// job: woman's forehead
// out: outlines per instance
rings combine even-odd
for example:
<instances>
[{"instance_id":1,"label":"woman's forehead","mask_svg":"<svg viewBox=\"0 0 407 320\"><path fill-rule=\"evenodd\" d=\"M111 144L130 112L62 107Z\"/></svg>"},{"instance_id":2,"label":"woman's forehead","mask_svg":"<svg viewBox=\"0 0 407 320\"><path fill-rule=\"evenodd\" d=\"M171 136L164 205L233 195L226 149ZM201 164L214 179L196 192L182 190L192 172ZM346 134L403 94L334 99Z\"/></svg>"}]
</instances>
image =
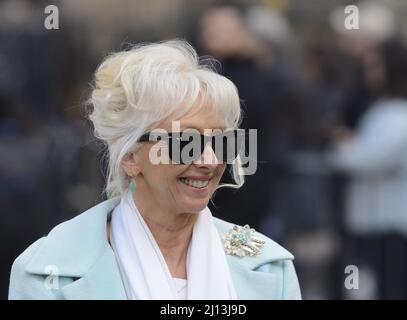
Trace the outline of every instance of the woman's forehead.
<instances>
[{"instance_id":1,"label":"woman's forehead","mask_svg":"<svg viewBox=\"0 0 407 320\"><path fill-rule=\"evenodd\" d=\"M210 107L205 106L198 109L194 108L190 109L184 116L177 118L173 117L169 117L159 124L157 127L163 129L167 131L173 131L189 129L195 129L202 132L206 129L226 129L227 125L225 120L223 116Z\"/></svg>"}]
</instances>

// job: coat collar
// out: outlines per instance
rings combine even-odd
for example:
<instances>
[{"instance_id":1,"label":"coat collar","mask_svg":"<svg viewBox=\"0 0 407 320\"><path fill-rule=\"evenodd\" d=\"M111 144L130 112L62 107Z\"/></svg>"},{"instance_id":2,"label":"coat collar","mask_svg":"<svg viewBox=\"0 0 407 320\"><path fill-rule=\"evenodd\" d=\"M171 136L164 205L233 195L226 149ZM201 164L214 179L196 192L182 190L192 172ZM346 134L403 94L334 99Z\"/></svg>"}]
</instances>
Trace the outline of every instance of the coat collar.
<instances>
[{"instance_id":1,"label":"coat collar","mask_svg":"<svg viewBox=\"0 0 407 320\"><path fill-rule=\"evenodd\" d=\"M74 218L55 227L44 240L26 266L26 272L33 274L49 275L48 270L57 270L58 276L75 278L76 280L60 289L64 296L71 299L122 299L126 298L120 275L113 252L106 238L106 226L112 211L120 201L119 196L100 203ZM265 264L278 260L293 259L292 255L279 245L261 234L257 233L256 236L266 241L261 254L255 257L244 257L226 256L238 296L250 296L250 292L240 293L237 287L253 288L256 292L264 290L264 297L270 298L271 288L276 285L276 279L267 273L254 271ZM215 225L221 235L232 228L233 224L215 218ZM108 288L108 290L101 290L101 288Z\"/></svg>"}]
</instances>

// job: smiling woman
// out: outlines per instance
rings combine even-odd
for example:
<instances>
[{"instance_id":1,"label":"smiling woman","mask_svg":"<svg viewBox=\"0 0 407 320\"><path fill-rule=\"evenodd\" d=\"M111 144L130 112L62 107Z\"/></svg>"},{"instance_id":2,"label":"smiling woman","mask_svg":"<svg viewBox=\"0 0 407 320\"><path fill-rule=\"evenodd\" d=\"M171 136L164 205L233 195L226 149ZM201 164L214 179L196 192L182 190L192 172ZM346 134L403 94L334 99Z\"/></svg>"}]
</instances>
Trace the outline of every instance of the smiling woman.
<instances>
[{"instance_id":1,"label":"smiling woman","mask_svg":"<svg viewBox=\"0 0 407 320\"><path fill-rule=\"evenodd\" d=\"M188 136L189 141L204 139L208 130L219 132L237 132L240 119L240 105L237 89L230 80L199 64L199 59L192 47L185 41L175 41L138 45L127 51L111 54L95 72L95 85L91 96L89 118L95 127L95 135L105 143L108 151L109 163L106 190L108 199L71 220L56 227L46 236L33 244L17 258L12 267L9 296L13 299L297 299L301 297L297 278L290 253L270 239L248 227L237 226L213 217L207 206L216 189L221 186L220 181L228 162L231 166L235 183L228 186L239 188L244 181L238 152L232 152L233 158L224 159L218 149L236 147L236 143L225 142L215 148L209 143L203 145L192 159L184 160L183 148L174 149L170 143L170 138ZM162 163L156 163L151 159L152 149L160 145ZM167 139L150 139L150 131L166 132ZM174 122L178 122L179 132L174 132ZM192 130L197 131L194 135L186 134Z\"/></svg>"}]
</instances>

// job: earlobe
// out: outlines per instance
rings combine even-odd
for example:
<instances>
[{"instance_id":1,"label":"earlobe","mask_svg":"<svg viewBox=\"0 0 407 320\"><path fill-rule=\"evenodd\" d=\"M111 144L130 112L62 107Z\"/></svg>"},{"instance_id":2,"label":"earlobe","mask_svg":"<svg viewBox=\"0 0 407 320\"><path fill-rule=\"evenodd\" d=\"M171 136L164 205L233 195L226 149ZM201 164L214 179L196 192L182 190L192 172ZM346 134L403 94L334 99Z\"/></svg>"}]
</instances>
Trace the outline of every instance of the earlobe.
<instances>
[{"instance_id":1,"label":"earlobe","mask_svg":"<svg viewBox=\"0 0 407 320\"><path fill-rule=\"evenodd\" d=\"M123 158L121 162L122 165L124 170L127 174L129 176L136 176L140 171L138 157L135 153L127 153Z\"/></svg>"}]
</instances>

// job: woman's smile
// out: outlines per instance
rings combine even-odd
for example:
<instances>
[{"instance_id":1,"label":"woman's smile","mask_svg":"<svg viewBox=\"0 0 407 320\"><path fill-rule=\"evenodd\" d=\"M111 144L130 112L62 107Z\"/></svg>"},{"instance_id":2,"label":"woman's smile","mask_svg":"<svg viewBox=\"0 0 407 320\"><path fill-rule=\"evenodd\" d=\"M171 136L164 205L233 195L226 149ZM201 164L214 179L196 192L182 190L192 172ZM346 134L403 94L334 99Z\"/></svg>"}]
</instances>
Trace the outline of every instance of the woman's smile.
<instances>
[{"instance_id":1,"label":"woman's smile","mask_svg":"<svg viewBox=\"0 0 407 320\"><path fill-rule=\"evenodd\" d=\"M193 177L182 177L178 179L181 191L181 192L185 193L189 196L196 197L205 197L211 194L212 193L211 186L211 177L200 176L197 176Z\"/></svg>"}]
</instances>

